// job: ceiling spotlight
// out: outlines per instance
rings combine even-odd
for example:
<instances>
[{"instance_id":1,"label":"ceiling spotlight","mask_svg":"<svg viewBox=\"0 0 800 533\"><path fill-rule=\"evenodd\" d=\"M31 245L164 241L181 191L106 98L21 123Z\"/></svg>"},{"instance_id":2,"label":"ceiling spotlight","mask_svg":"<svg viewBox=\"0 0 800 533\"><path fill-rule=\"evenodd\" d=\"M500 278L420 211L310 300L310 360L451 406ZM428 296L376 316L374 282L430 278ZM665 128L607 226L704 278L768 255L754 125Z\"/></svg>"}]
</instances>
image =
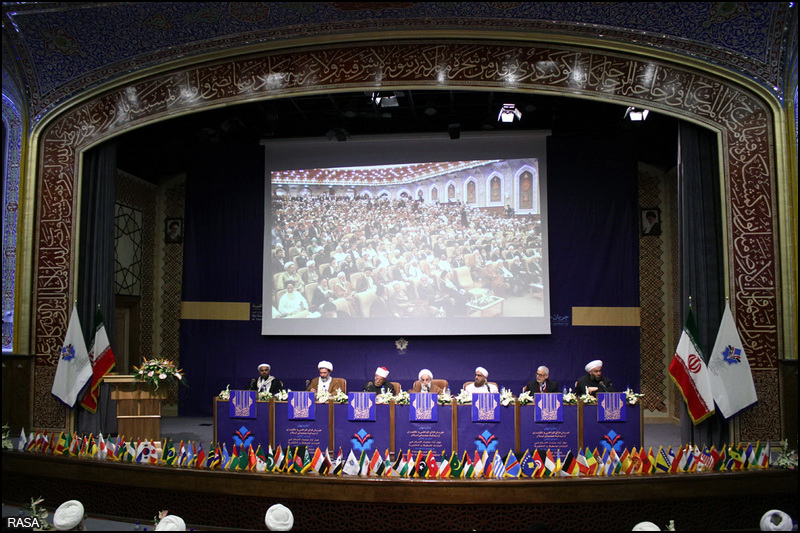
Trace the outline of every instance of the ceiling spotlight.
<instances>
[{"instance_id":1,"label":"ceiling spotlight","mask_svg":"<svg viewBox=\"0 0 800 533\"><path fill-rule=\"evenodd\" d=\"M515 117L519 120L521 120L522 114L516 107L515 104L503 104L498 116L498 121L504 122L508 123L513 122Z\"/></svg>"},{"instance_id":2,"label":"ceiling spotlight","mask_svg":"<svg viewBox=\"0 0 800 533\"><path fill-rule=\"evenodd\" d=\"M628 118L632 121L644 121L647 117L650 111L646 109L638 109L632 106L627 108L625 113L624 118Z\"/></svg>"},{"instance_id":3,"label":"ceiling spotlight","mask_svg":"<svg viewBox=\"0 0 800 533\"><path fill-rule=\"evenodd\" d=\"M373 92L371 95L371 99L374 104L383 107L398 107L399 105L397 98L397 93L391 92Z\"/></svg>"}]
</instances>

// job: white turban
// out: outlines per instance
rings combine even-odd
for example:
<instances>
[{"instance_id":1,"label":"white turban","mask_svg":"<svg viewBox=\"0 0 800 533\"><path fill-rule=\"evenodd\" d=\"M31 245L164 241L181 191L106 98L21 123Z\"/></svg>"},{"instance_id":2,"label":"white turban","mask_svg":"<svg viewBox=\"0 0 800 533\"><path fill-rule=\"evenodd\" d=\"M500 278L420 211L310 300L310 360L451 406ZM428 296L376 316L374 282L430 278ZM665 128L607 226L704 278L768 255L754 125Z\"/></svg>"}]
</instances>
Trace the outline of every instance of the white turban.
<instances>
[{"instance_id":1,"label":"white turban","mask_svg":"<svg viewBox=\"0 0 800 533\"><path fill-rule=\"evenodd\" d=\"M587 373L594 369L598 367L602 367L604 365L603 364L602 360L594 360L590 362L585 366L585 370Z\"/></svg>"},{"instance_id":2,"label":"white turban","mask_svg":"<svg viewBox=\"0 0 800 533\"><path fill-rule=\"evenodd\" d=\"M385 379L386 378L388 377L389 373L388 369L384 367L380 367L376 369L375 374Z\"/></svg>"},{"instance_id":3,"label":"white turban","mask_svg":"<svg viewBox=\"0 0 800 533\"><path fill-rule=\"evenodd\" d=\"M423 375L427 375L430 376L431 379L433 379L432 373L431 371L427 369L424 369L420 371L418 375L418 378L420 381Z\"/></svg>"},{"instance_id":4,"label":"white turban","mask_svg":"<svg viewBox=\"0 0 800 533\"><path fill-rule=\"evenodd\" d=\"M320 361L318 365L318 369L322 369L325 368L329 370L331 373L333 370L333 366L331 362L322 360L324 361Z\"/></svg>"},{"instance_id":5,"label":"white turban","mask_svg":"<svg viewBox=\"0 0 800 533\"><path fill-rule=\"evenodd\" d=\"M288 531L292 529L293 525L293 514L288 508L281 504L275 504L268 509L265 518L266 527L271 531Z\"/></svg>"},{"instance_id":6,"label":"white turban","mask_svg":"<svg viewBox=\"0 0 800 533\"><path fill-rule=\"evenodd\" d=\"M660 527L653 523L654 522L645 521L637 524L633 527L632 531L661 531Z\"/></svg>"},{"instance_id":7,"label":"white turban","mask_svg":"<svg viewBox=\"0 0 800 533\"><path fill-rule=\"evenodd\" d=\"M53 524L57 530L70 530L76 528L84 518L84 508L80 501L73 500L62 503L55 512L53 518Z\"/></svg>"},{"instance_id":8,"label":"white turban","mask_svg":"<svg viewBox=\"0 0 800 533\"><path fill-rule=\"evenodd\" d=\"M787 514L779 510L770 510L763 515L760 522L760 531L793 531L793 523L791 517Z\"/></svg>"},{"instance_id":9,"label":"white turban","mask_svg":"<svg viewBox=\"0 0 800 533\"><path fill-rule=\"evenodd\" d=\"M481 367L477 367L475 370L475 373L478 374L478 373L483 375L486 378L488 378L488 372L485 368Z\"/></svg>"},{"instance_id":10,"label":"white turban","mask_svg":"<svg viewBox=\"0 0 800 533\"><path fill-rule=\"evenodd\" d=\"M186 531L186 525L183 519L175 515L167 515L159 521L155 529L157 531Z\"/></svg>"},{"instance_id":11,"label":"white turban","mask_svg":"<svg viewBox=\"0 0 800 533\"><path fill-rule=\"evenodd\" d=\"M257 366L259 371L262 367L268 367L266 368L271 369L271 366L269 364L263 363Z\"/></svg>"}]
</instances>

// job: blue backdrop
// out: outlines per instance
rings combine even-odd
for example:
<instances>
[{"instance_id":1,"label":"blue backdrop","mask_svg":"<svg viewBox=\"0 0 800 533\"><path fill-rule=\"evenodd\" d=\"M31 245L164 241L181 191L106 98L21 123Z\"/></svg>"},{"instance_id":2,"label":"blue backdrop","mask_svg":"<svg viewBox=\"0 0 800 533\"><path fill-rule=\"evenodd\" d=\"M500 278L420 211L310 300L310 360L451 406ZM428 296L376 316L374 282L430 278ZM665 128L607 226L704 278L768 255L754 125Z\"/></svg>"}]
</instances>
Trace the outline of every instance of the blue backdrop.
<instances>
[{"instance_id":1,"label":"blue backdrop","mask_svg":"<svg viewBox=\"0 0 800 533\"><path fill-rule=\"evenodd\" d=\"M588 361L598 358L605 360L604 374L610 377L618 391L628 386L640 390L639 327L572 326L572 307L626 307L639 306L637 166L626 147L613 139L555 138L548 141L548 204L552 329L551 335L433 337L406 337L410 346L403 356L395 348L395 337L267 337L260 334L260 322L181 320L181 362L191 386L180 390L180 414L184 416L212 416L212 398L228 385L243 389L256 374L259 362L270 363L273 374L294 390L304 390L306 380L317 376L317 362L323 358L334 363L334 375L348 380L348 390L360 390L380 365L390 369L390 379L409 389L421 368L430 368L437 378L448 379L455 394L463 382L472 380L476 365L488 368L490 380L519 393L539 365L546 365L560 385L572 386ZM261 302L264 211L264 164L260 146L238 144L197 153L187 179L183 293L184 301L231 302Z\"/></svg>"}]
</instances>

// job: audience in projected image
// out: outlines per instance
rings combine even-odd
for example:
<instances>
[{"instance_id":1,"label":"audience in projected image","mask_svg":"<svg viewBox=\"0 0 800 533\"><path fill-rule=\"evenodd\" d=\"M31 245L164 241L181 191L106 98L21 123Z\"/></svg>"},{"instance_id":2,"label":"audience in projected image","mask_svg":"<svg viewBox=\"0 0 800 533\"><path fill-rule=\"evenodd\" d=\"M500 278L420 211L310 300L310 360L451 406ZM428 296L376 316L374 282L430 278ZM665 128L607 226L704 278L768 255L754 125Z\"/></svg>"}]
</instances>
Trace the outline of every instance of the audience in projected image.
<instances>
[{"instance_id":1,"label":"audience in projected image","mask_svg":"<svg viewBox=\"0 0 800 533\"><path fill-rule=\"evenodd\" d=\"M465 316L475 312L475 305L488 295L503 297L541 298L541 224L537 217L508 215L504 210L469 209L459 202L442 204L404 198L400 200L324 196L273 197L272 257L273 301L283 318L319 316L325 304L335 304L342 317L418 317Z\"/></svg>"}]
</instances>

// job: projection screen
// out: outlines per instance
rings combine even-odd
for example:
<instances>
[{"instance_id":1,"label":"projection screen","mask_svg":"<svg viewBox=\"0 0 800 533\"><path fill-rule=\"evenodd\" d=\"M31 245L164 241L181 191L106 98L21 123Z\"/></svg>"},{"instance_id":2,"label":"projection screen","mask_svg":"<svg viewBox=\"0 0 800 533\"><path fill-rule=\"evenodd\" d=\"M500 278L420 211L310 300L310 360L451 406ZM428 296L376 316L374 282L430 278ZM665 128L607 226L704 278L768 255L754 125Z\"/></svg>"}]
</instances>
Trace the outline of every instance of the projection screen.
<instances>
[{"instance_id":1,"label":"projection screen","mask_svg":"<svg viewBox=\"0 0 800 533\"><path fill-rule=\"evenodd\" d=\"M546 137L550 132L494 133L461 136L459 140L421 135L350 138L345 142L310 140L264 141L266 165L262 335L477 335L550 333L546 176Z\"/></svg>"}]
</instances>

